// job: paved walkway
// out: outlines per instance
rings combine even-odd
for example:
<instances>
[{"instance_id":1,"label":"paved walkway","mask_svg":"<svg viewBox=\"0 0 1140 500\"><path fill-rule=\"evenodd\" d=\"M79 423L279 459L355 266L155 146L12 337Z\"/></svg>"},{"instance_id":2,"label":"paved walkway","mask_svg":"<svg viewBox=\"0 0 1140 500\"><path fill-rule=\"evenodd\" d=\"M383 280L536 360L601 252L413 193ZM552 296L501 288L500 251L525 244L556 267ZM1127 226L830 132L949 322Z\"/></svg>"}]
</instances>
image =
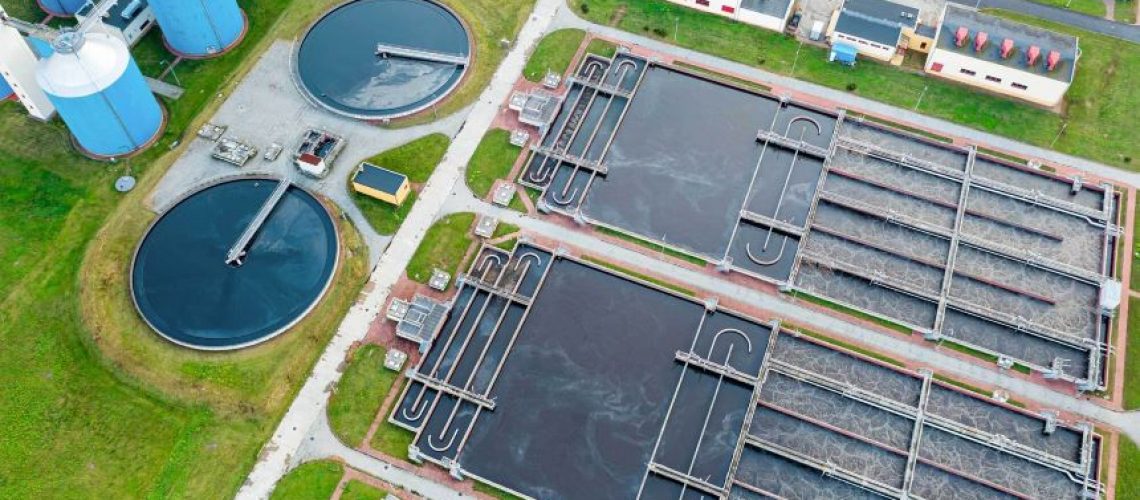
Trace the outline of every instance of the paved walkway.
<instances>
[{"instance_id":1,"label":"paved walkway","mask_svg":"<svg viewBox=\"0 0 1140 500\"><path fill-rule=\"evenodd\" d=\"M552 28L578 28L627 44L639 45L655 51L669 53L704 66L741 75L777 87L797 89L852 110L868 112L927 129L937 130L947 135L963 138L968 141L1006 151L1031 159L1038 159L1087 171L1103 178L1135 186L1140 186L1140 173L1130 172L1089 160L1034 146L865 98L849 93L766 71L757 68L677 46L610 27L594 24L580 18L568 7L560 9Z\"/></svg>"},{"instance_id":2,"label":"paved walkway","mask_svg":"<svg viewBox=\"0 0 1140 500\"><path fill-rule=\"evenodd\" d=\"M1140 413L1114 411L1071 393L1061 393L1029 381L1003 375L990 368L933 350L930 346L917 344L863 327L767 293L701 272L677 266L659 259L621 247L547 221L529 216L457 194L448 202L447 209L454 212L468 211L496 217L502 222L514 224L526 231L542 237L556 240L619 264L647 271L654 275L665 276L680 285L705 291L714 296L728 297L771 312L781 318L792 319L806 327L835 334L864 345L870 345L889 355L914 361L932 367L938 372L968 379L1006 390L1019 399L1034 400L1042 405L1107 423L1123 430L1135 440L1140 440Z\"/></svg>"},{"instance_id":3,"label":"paved walkway","mask_svg":"<svg viewBox=\"0 0 1140 500\"><path fill-rule=\"evenodd\" d=\"M954 3L979 8L998 8L1017 12L1107 35L1140 44L1140 26L1126 24L1092 16L1071 10L1042 4L1029 0L948 0Z\"/></svg>"},{"instance_id":4,"label":"paved walkway","mask_svg":"<svg viewBox=\"0 0 1140 500\"><path fill-rule=\"evenodd\" d=\"M294 456L309 433L324 417L329 391L341 377L343 363L351 347L366 335L368 327L383 308L390 289L399 279L427 230L440 214L445 202L456 185L464 183L464 167L521 73L528 53L546 31L563 0L539 0L531 17L522 28L513 49L509 52L468 116L467 120L449 148L443 161L423 189L418 201L383 255L368 284L370 291L349 311L268 443L264 447L260 459L237 495L238 499L262 499L268 497L277 481L285 472L298 463ZM407 487L405 480L389 468L372 469L353 465L366 470L391 483Z\"/></svg>"}]
</instances>

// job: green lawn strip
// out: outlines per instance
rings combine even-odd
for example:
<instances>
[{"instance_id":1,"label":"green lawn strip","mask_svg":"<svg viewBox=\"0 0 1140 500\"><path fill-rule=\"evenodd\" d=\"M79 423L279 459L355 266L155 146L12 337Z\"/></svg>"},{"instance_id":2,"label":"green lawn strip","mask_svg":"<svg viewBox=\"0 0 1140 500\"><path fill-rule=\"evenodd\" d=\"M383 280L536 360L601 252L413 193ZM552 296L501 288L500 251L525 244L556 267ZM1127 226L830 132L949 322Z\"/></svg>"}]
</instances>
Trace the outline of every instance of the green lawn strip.
<instances>
[{"instance_id":1,"label":"green lawn strip","mask_svg":"<svg viewBox=\"0 0 1140 500\"><path fill-rule=\"evenodd\" d=\"M300 465L282 477L275 487L271 496L271 500L307 500L326 499L331 497L344 474L344 468L341 463L327 460L319 460Z\"/></svg>"},{"instance_id":2,"label":"green lawn strip","mask_svg":"<svg viewBox=\"0 0 1140 500\"><path fill-rule=\"evenodd\" d=\"M1073 11L1100 18L1104 18L1107 12L1105 4L1100 0L1032 0L1033 2Z\"/></svg>"},{"instance_id":3,"label":"green lawn strip","mask_svg":"<svg viewBox=\"0 0 1140 500\"><path fill-rule=\"evenodd\" d=\"M1026 165L1027 161L1023 158L995 150L982 147L978 147L977 151L982 154L1022 165Z\"/></svg>"},{"instance_id":4,"label":"green lawn strip","mask_svg":"<svg viewBox=\"0 0 1140 500\"><path fill-rule=\"evenodd\" d=\"M384 367L385 349L377 345L364 345L352 354L343 376L337 385L330 399L328 410L328 415L333 431L342 441L350 446L356 446L363 442L369 428L375 419L399 374Z\"/></svg>"},{"instance_id":5,"label":"green lawn strip","mask_svg":"<svg viewBox=\"0 0 1140 500\"><path fill-rule=\"evenodd\" d=\"M1135 0L1115 0L1114 19L1118 22L1129 24L1135 24L1136 21Z\"/></svg>"},{"instance_id":6,"label":"green lawn strip","mask_svg":"<svg viewBox=\"0 0 1140 500\"><path fill-rule=\"evenodd\" d=\"M964 354L992 363L996 365L998 361L999 357L996 355L978 350L969 346L959 343L949 339L944 338L938 341L939 345ZM1033 371L1029 366L1016 362L1012 365L1012 369L1024 374L1029 374Z\"/></svg>"},{"instance_id":7,"label":"green lawn strip","mask_svg":"<svg viewBox=\"0 0 1140 500\"><path fill-rule=\"evenodd\" d=\"M430 278L433 268L439 268L455 275L472 241L470 230L475 218L474 213L460 213L449 215L438 221L430 227L408 265L406 272L411 280L426 284Z\"/></svg>"},{"instance_id":8,"label":"green lawn strip","mask_svg":"<svg viewBox=\"0 0 1140 500\"><path fill-rule=\"evenodd\" d=\"M1132 46L1113 38L1062 26L1056 29L1080 35L1083 55L1078 65L1077 77L1069 93L1065 117L1025 103L985 93L966 86L866 60L851 68L827 62L826 50L805 44L801 49L798 41L783 35L661 0L568 0L580 12L582 3L589 3L588 12L581 15L593 22L618 28L788 76L795 64L794 77L912 110L922 97L919 112L1039 146L1049 147L1066 120L1069 124L1054 146L1060 151L1120 166L1129 166L1132 158L1140 154L1140 144L1134 133L1109 133L1105 131L1133 131L1133 111L1140 103L1140 87L1130 84L1130 75L1140 74L1140 50L1121 50L1121 46Z\"/></svg>"},{"instance_id":9,"label":"green lawn strip","mask_svg":"<svg viewBox=\"0 0 1140 500\"><path fill-rule=\"evenodd\" d=\"M433 133L375 155L366 161L375 165L403 174L408 177L410 182L420 184L426 182L442 160L451 142L448 136L440 133Z\"/></svg>"},{"instance_id":10,"label":"green lawn strip","mask_svg":"<svg viewBox=\"0 0 1140 500\"><path fill-rule=\"evenodd\" d=\"M408 446L411 445L415 437L414 433L386 420L379 425L369 444L374 449L394 458L402 459L406 461L408 456Z\"/></svg>"},{"instance_id":11,"label":"green lawn strip","mask_svg":"<svg viewBox=\"0 0 1140 500\"><path fill-rule=\"evenodd\" d=\"M590 262L617 272L661 287L691 297L696 297L696 293L692 290L670 282L637 272L602 259L587 255L581 258L585 261Z\"/></svg>"},{"instance_id":12,"label":"green lawn strip","mask_svg":"<svg viewBox=\"0 0 1140 500\"><path fill-rule=\"evenodd\" d=\"M510 131L502 129L492 129L485 134L467 166L466 173L466 180L469 187L477 197L484 198L488 195L496 180L506 178L509 174L521 152L521 148L510 144Z\"/></svg>"},{"instance_id":13,"label":"green lawn strip","mask_svg":"<svg viewBox=\"0 0 1140 500\"><path fill-rule=\"evenodd\" d=\"M518 238L511 238L495 244L494 246L505 251L512 251L518 243Z\"/></svg>"},{"instance_id":14,"label":"green lawn strip","mask_svg":"<svg viewBox=\"0 0 1140 500\"><path fill-rule=\"evenodd\" d=\"M1128 297L1128 304L1129 309L1127 320L1128 336L1126 346L1123 402L1123 407L1127 410L1140 409L1140 383L1130 381L1140 381L1140 299L1133 297Z\"/></svg>"},{"instance_id":15,"label":"green lawn strip","mask_svg":"<svg viewBox=\"0 0 1140 500\"><path fill-rule=\"evenodd\" d=\"M892 128L923 136L936 141L949 144L954 141L949 138L924 129L909 126L885 119L872 115L867 115L854 113L847 116L857 116L865 120Z\"/></svg>"},{"instance_id":16,"label":"green lawn strip","mask_svg":"<svg viewBox=\"0 0 1140 500\"><path fill-rule=\"evenodd\" d=\"M617 52L617 45L604 39L594 38L589 43L586 48L586 52L608 58L612 58Z\"/></svg>"},{"instance_id":17,"label":"green lawn strip","mask_svg":"<svg viewBox=\"0 0 1140 500\"><path fill-rule=\"evenodd\" d=\"M903 334L908 335L913 333L911 328L888 319L853 308L807 292L797 290L790 292L791 297L802 299L808 302L828 308L860 319L865 320Z\"/></svg>"},{"instance_id":18,"label":"green lawn strip","mask_svg":"<svg viewBox=\"0 0 1140 500\"><path fill-rule=\"evenodd\" d=\"M418 192L412 190L403 203L398 206L350 190L350 197L361 211L370 226L379 234L390 235L395 233L408 215L418 199Z\"/></svg>"},{"instance_id":19,"label":"green lawn strip","mask_svg":"<svg viewBox=\"0 0 1140 500\"><path fill-rule=\"evenodd\" d=\"M508 208L517 212L524 213L529 213L529 212L525 204L522 200L523 197L527 195L524 191L518 190L516 185L516 194L508 205Z\"/></svg>"},{"instance_id":20,"label":"green lawn strip","mask_svg":"<svg viewBox=\"0 0 1140 500\"><path fill-rule=\"evenodd\" d=\"M564 74L582 43L585 37L585 31L578 29L563 29L548 34L542 38L528 60L523 72L524 77L531 82L541 82L548 72L553 72L559 75Z\"/></svg>"},{"instance_id":21,"label":"green lawn strip","mask_svg":"<svg viewBox=\"0 0 1140 500\"><path fill-rule=\"evenodd\" d=\"M596 226L595 228L599 233L616 237L625 241L631 242L643 247L659 252L665 255L683 260L702 267L708 264L704 259L657 244L630 234L603 226Z\"/></svg>"},{"instance_id":22,"label":"green lawn strip","mask_svg":"<svg viewBox=\"0 0 1140 500\"><path fill-rule=\"evenodd\" d=\"M425 124L460 111L475 101L489 83L493 74L511 47L504 47L500 44L503 39L514 41L519 31L534 8L535 0L437 0L449 7L460 16L475 42L473 61L459 87L444 100L429 111L392 123L397 127L407 127Z\"/></svg>"},{"instance_id":23,"label":"green lawn strip","mask_svg":"<svg viewBox=\"0 0 1140 500\"><path fill-rule=\"evenodd\" d=\"M531 199L532 205L537 207L540 197L541 199L542 193L540 190L529 187L523 187L524 191L526 195Z\"/></svg>"},{"instance_id":24,"label":"green lawn strip","mask_svg":"<svg viewBox=\"0 0 1140 500\"><path fill-rule=\"evenodd\" d=\"M341 494L341 500L384 500L388 492L354 479L347 482Z\"/></svg>"},{"instance_id":25,"label":"green lawn strip","mask_svg":"<svg viewBox=\"0 0 1140 500\"><path fill-rule=\"evenodd\" d=\"M502 490L492 485L475 480L473 487L475 491L499 500L522 500L522 498Z\"/></svg>"},{"instance_id":26,"label":"green lawn strip","mask_svg":"<svg viewBox=\"0 0 1140 500\"><path fill-rule=\"evenodd\" d=\"M1135 220L1133 222L1133 242L1130 269L1130 274L1131 278L1130 283L1126 284L1130 289L1135 290L1140 289L1140 195L1136 200L1132 200L1136 208Z\"/></svg>"},{"instance_id":27,"label":"green lawn strip","mask_svg":"<svg viewBox=\"0 0 1140 500\"><path fill-rule=\"evenodd\" d=\"M932 376L936 379L964 390L978 394L990 399L993 395L986 390L968 383L940 374L935 374ZM1026 404L1014 399L1008 399L1006 402L1007 404L1021 408L1026 408Z\"/></svg>"},{"instance_id":28,"label":"green lawn strip","mask_svg":"<svg viewBox=\"0 0 1140 500\"><path fill-rule=\"evenodd\" d=\"M713 80L761 93L770 93L771 87L749 80L725 74L699 66L687 63L679 60L675 65L686 70L700 75Z\"/></svg>"},{"instance_id":29,"label":"green lawn strip","mask_svg":"<svg viewBox=\"0 0 1140 500\"><path fill-rule=\"evenodd\" d=\"M1115 498L1122 499L1140 498L1140 447L1125 434L1120 432L1118 450Z\"/></svg>"},{"instance_id":30,"label":"green lawn strip","mask_svg":"<svg viewBox=\"0 0 1140 500\"><path fill-rule=\"evenodd\" d=\"M492 239L496 239L510 234L517 233L520 229L517 225L506 223L500 223L493 234ZM510 238L494 245L496 247L510 252L515 246L517 242L517 238Z\"/></svg>"}]
</instances>

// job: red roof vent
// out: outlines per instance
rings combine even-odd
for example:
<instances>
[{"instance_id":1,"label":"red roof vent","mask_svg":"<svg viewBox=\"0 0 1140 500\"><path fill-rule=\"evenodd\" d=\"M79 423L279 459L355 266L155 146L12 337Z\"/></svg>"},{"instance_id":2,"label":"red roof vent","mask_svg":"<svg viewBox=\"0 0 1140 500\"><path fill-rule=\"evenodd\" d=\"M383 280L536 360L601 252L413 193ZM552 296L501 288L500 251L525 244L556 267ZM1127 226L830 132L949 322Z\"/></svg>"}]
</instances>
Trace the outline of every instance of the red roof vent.
<instances>
[{"instance_id":1,"label":"red roof vent","mask_svg":"<svg viewBox=\"0 0 1140 500\"><path fill-rule=\"evenodd\" d=\"M1036 64L1040 54L1040 49L1037 45L1033 45L1028 48L1027 55L1027 64L1031 66Z\"/></svg>"},{"instance_id":2,"label":"red roof vent","mask_svg":"<svg viewBox=\"0 0 1140 500\"><path fill-rule=\"evenodd\" d=\"M1046 62L1047 70L1052 71L1056 68L1061 59L1061 55L1059 51L1051 50L1047 56Z\"/></svg>"},{"instance_id":3,"label":"red roof vent","mask_svg":"<svg viewBox=\"0 0 1140 500\"><path fill-rule=\"evenodd\" d=\"M322 162L321 158L309 153L306 153L299 155L299 161L310 165L318 165Z\"/></svg>"},{"instance_id":4,"label":"red roof vent","mask_svg":"<svg viewBox=\"0 0 1140 500\"><path fill-rule=\"evenodd\" d=\"M955 43L957 47L962 47L964 46L969 35L969 30L964 26L960 26L957 30L955 34Z\"/></svg>"},{"instance_id":5,"label":"red roof vent","mask_svg":"<svg viewBox=\"0 0 1140 500\"><path fill-rule=\"evenodd\" d=\"M985 32L980 32L975 36L974 47L974 52L980 52L984 49L986 44L988 40L988 34Z\"/></svg>"},{"instance_id":6,"label":"red roof vent","mask_svg":"<svg viewBox=\"0 0 1140 500\"><path fill-rule=\"evenodd\" d=\"M1001 57L1004 59L1008 59L1012 54L1014 47L1014 42L1011 38L1007 38L1002 41L1001 47Z\"/></svg>"}]
</instances>

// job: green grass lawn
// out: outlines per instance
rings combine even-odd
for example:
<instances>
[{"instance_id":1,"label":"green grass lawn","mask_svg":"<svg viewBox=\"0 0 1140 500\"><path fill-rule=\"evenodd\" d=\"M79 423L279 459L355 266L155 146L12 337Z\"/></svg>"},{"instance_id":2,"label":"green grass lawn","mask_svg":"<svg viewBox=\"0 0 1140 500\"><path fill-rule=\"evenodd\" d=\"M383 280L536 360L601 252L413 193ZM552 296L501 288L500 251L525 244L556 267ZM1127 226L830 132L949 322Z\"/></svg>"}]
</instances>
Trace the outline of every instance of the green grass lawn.
<instances>
[{"instance_id":1,"label":"green grass lawn","mask_svg":"<svg viewBox=\"0 0 1140 500\"><path fill-rule=\"evenodd\" d=\"M433 268L439 268L455 275L468 248L472 244L471 229L476 215L472 213L460 213L449 215L436 222L427 232L408 265L406 272L411 280L424 284L430 279Z\"/></svg>"},{"instance_id":2,"label":"green grass lawn","mask_svg":"<svg viewBox=\"0 0 1140 500\"><path fill-rule=\"evenodd\" d=\"M377 416L384 401L394 384L399 374L384 367L385 349L377 345L365 345L353 353L344 374L330 398L328 413L330 424L335 434L345 443L354 448L363 442L369 428Z\"/></svg>"},{"instance_id":3,"label":"green grass lawn","mask_svg":"<svg viewBox=\"0 0 1140 500\"><path fill-rule=\"evenodd\" d=\"M406 175L411 183L425 183L442 160L450 144L450 137L440 133L433 133L380 153L365 161Z\"/></svg>"},{"instance_id":4,"label":"green grass lawn","mask_svg":"<svg viewBox=\"0 0 1140 500\"><path fill-rule=\"evenodd\" d=\"M476 480L473 487L475 491L482 493L498 500L522 500L520 497L501 490L491 485L477 481Z\"/></svg>"},{"instance_id":5,"label":"green grass lawn","mask_svg":"<svg viewBox=\"0 0 1140 500\"><path fill-rule=\"evenodd\" d=\"M1100 18L1104 17L1107 11L1104 3L1100 0L1031 0L1037 3L1074 11Z\"/></svg>"},{"instance_id":6,"label":"green grass lawn","mask_svg":"<svg viewBox=\"0 0 1140 500\"><path fill-rule=\"evenodd\" d=\"M1124 380L1123 407L1128 410L1140 408L1140 299L1129 297L1128 301L1129 311L1127 319L1128 338L1126 344L1126 352L1124 372Z\"/></svg>"},{"instance_id":7,"label":"green grass lawn","mask_svg":"<svg viewBox=\"0 0 1140 500\"><path fill-rule=\"evenodd\" d=\"M1118 22L1129 24L1134 24L1136 20L1135 1L1133 0L1115 0L1114 19Z\"/></svg>"},{"instance_id":8,"label":"green grass lawn","mask_svg":"<svg viewBox=\"0 0 1140 500\"><path fill-rule=\"evenodd\" d=\"M0 395L0 424L6 429L0 450L0 498L231 498L325 342L362 282L345 273L320 306L297 330L267 344L240 353L210 355L191 352L161 341L137 318L126 294L125 269L142 230L153 215L141 207L143 199L175 157L167 152L174 141L185 138L201 113L210 113L244 73L272 38L296 34L282 28L287 21L298 28L308 21L295 19L312 4L290 0L248 0L241 3L252 24L246 39L234 52L210 61L186 61L177 72L187 92L180 100L167 103L169 126L157 146L143 155L111 165L84 160L71 151L65 128L58 120L47 124L28 119L17 103L0 103L0 245L0 258L7 259L0 273L0 341L5 346L0 361L5 378ZM112 191L112 182L128 168L139 178L139 188L124 197ZM4 2L11 13L36 13L33 0ZM347 270L364 261L349 248L343 262ZM89 321L94 310L99 310L98 323ZM354 238L350 226L344 236Z\"/></svg>"},{"instance_id":9,"label":"green grass lawn","mask_svg":"<svg viewBox=\"0 0 1140 500\"><path fill-rule=\"evenodd\" d=\"M388 492L357 480L349 480L346 484L341 496L341 500L383 500L386 496Z\"/></svg>"},{"instance_id":10,"label":"green grass lawn","mask_svg":"<svg viewBox=\"0 0 1140 500\"><path fill-rule=\"evenodd\" d=\"M331 497L344 474L343 465L338 462L322 460L305 463L292 470L282 478L276 486L271 496L271 500L322 500Z\"/></svg>"},{"instance_id":11,"label":"green grass lawn","mask_svg":"<svg viewBox=\"0 0 1140 500\"><path fill-rule=\"evenodd\" d=\"M1140 49L1118 40L1064 26L1051 26L1037 19L1032 22L1080 36L1083 54L1078 66L1077 78L1069 94L1064 116L1026 104L979 92L964 86L865 60L852 68L828 63L824 49L803 45L789 37L660 0L568 0L578 13L592 22L608 25L788 76L795 64L795 77L840 90L853 89L854 94L909 109L914 108L925 89L919 112L1047 148L1067 121L1068 125L1055 146L1057 150L1132 169L1133 157L1140 163L1140 142L1131 111L1140 105L1140 87L1131 84L1131 75L1140 74ZM1002 13L1026 21L1031 19L1011 13ZM583 15L581 7L585 3L589 5L588 13ZM680 31L673 33L678 18Z\"/></svg>"},{"instance_id":12,"label":"green grass lawn","mask_svg":"<svg viewBox=\"0 0 1140 500\"><path fill-rule=\"evenodd\" d=\"M617 49L617 45L608 41L596 38L591 40L587 46L586 51L588 53L594 54L609 58L613 57L616 53Z\"/></svg>"},{"instance_id":13,"label":"green grass lawn","mask_svg":"<svg viewBox=\"0 0 1140 500\"><path fill-rule=\"evenodd\" d=\"M375 165L402 173L408 177L409 181L417 185L424 183L442 160L451 141L446 135L436 133L415 140L371 157L367 161ZM415 187L403 204L395 206L356 192L351 188L353 169L346 180L351 197L375 231L381 234L394 234L410 212L417 199L418 191Z\"/></svg>"},{"instance_id":14,"label":"green grass lawn","mask_svg":"<svg viewBox=\"0 0 1140 500\"><path fill-rule=\"evenodd\" d=\"M507 177L521 152L521 148L510 144L510 132L502 129L492 129L485 134L473 155L466 169L466 183L478 198L484 198L488 195L496 180Z\"/></svg>"},{"instance_id":15,"label":"green grass lawn","mask_svg":"<svg viewBox=\"0 0 1140 500\"><path fill-rule=\"evenodd\" d=\"M1119 446L1116 494L1115 498L1124 499L1140 498L1140 447L1127 436L1122 433L1119 438Z\"/></svg>"},{"instance_id":16,"label":"green grass lawn","mask_svg":"<svg viewBox=\"0 0 1140 500\"><path fill-rule=\"evenodd\" d=\"M408 447L413 441L416 434L403 428L395 425L385 420L378 428L376 432L371 439L369 444L372 448L392 457L400 459L406 460L408 455Z\"/></svg>"},{"instance_id":17,"label":"green grass lawn","mask_svg":"<svg viewBox=\"0 0 1140 500\"><path fill-rule=\"evenodd\" d=\"M528 60L523 72L524 77L531 82L541 82L549 70L560 75L564 74L585 37L585 31L577 29L563 29L548 34L540 41Z\"/></svg>"}]
</instances>

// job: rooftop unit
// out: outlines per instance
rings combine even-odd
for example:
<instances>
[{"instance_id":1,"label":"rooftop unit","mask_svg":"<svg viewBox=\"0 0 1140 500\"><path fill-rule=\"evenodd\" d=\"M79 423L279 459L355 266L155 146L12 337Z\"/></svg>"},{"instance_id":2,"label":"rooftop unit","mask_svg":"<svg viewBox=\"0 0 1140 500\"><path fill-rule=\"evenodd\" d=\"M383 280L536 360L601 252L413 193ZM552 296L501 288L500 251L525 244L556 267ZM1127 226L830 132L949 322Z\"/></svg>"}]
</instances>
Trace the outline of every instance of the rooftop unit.
<instances>
[{"instance_id":1,"label":"rooftop unit","mask_svg":"<svg viewBox=\"0 0 1140 500\"><path fill-rule=\"evenodd\" d=\"M319 129L309 129L303 133L301 141L294 154L294 161L299 170L306 175L316 178L323 178L328 175L336 158L345 145L345 140L341 137Z\"/></svg>"},{"instance_id":2,"label":"rooftop unit","mask_svg":"<svg viewBox=\"0 0 1140 500\"><path fill-rule=\"evenodd\" d=\"M227 137L216 142L211 152L211 156L216 159L229 163L238 167L243 167L247 162L258 154L258 149L254 146L232 137Z\"/></svg>"},{"instance_id":3,"label":"rooftop unit","mask_svg":"<svg viewBox=\"0 0 1140 500\"><path fill-rule=\"evenodd\" d=\"M430 341L442 326L444 317L450 308L445 304L434 299L421 295L416 295L414 299L410 302L395 298L391 302L386 312L386 317L396 323L396 333L397 337L417 343L422 351L428 346Z\"/></svg>"}]
</instances>

